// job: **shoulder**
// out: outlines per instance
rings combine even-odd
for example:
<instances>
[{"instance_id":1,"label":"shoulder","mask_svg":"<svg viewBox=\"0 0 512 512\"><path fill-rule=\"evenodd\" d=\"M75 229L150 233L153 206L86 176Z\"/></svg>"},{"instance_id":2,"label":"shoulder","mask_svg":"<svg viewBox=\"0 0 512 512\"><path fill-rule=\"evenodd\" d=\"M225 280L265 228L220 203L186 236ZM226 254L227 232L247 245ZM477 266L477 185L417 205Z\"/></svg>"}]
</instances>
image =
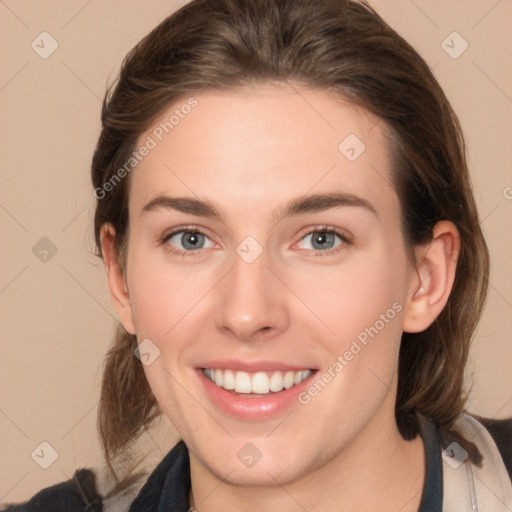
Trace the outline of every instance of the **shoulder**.
<instances>
[{"instance_id":1,"label":"shoulder","mask_svg":"<svg viewBox=\"0 0 512 512\"><path fill-rule=\"evenodd\" d=\"M450 430L440 432L443 464L443 511L449 512L463 510L483 510L497 512L512 510L512 484L510 474L510 451L512 443L511 427L512 420L491 420L464 413L456 421Z\"/></svg>"},{"instance_id":2,"label":"shoulder","mask_svg":"<svg viewBox=\"0 0 512 512\"><path fill-rule=\"evenodd\" d=\"M80 469L76 471L71 479L65 481L43 489L36 494L27 502L16 504L1 504L0 510L6 512L103 512L103 501L96 488L96 476L94 471L89 469Z\"/></svg>"},{"instance_id":3,"label":"shoulder","mask_svg":"<svg viewBox=\"0 0 512 512\"><path fill-rule=\"evenodd\" d=\"M487 418L471 414L466 413L461 415L455 423L452 432L460 434L465 441L468 451L469 457L478 467L487 461L491 461L495 465L501 466L512 481L512 418L498 419Z\"/></svg>"},{"instance_id":4,"label":"shoulder","mask_svg":"<svg viewBox=\"0 0 512 512\"><path fill-rule=\"evenodd\" d=\"M508 473L512 481L512 418L500 419L492 419L475 416L474 417L477 421L485 427L493 439L500 453Z\"/></svg>"},{"instance_id":5,"label":"shoulder","mask_svg":"<svg viewBox=\"0 0 512 512\"><path fill-rule=\"evenodd\" d=\"M171 475L173 484L178 493L188 496L190 481L188 451L183 441L179 441L168 453L163 459L159 458L158 465L154 467L155 461L148 457L148 466L141 472L132 474L124 480L116 483L105 469L94 469L86 468L77 470L72 478L41 490L29 500L23 503L0 503L0 512L126 512L130 510L148 510L152 504L159 502L160 496L166 480ZM180 493L179 489L186 490Z\"/></svg>"}]
</instances>

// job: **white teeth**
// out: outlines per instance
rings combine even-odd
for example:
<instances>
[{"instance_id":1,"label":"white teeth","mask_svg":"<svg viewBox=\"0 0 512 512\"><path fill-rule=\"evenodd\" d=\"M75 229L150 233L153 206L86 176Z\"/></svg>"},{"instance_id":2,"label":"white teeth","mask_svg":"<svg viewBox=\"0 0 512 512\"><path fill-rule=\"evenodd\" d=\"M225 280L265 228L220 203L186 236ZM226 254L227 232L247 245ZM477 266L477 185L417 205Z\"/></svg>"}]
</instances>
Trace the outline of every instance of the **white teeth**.
<instances>
[{"instance_id":1,"label":"white teeth","mask_svg":"<svg viewBox=\"0 0 512 512\"><path fill-rule=\"evenodd\" d=\"M214 381L217 386L222 387L223 383L223 374L222 370L216 369L214 372Z\"/></svg>"},{"instance_id":2,"label":"white teeth","mask_svg":"<svg viewBox=\"0 0 512 512\"><path fill-rule=\"evenodd\" d=\"M282 372L274 372L271 377L269 383L269 387L270 391L277 392L282 390L284 386L283 381L283 377L281 373Z\"/></svg>"},{"instance_id":3,"label":"white teeth","mask_svg":"<svg viewBox=\"0 0 512 512\"><path fill-rule=\"evenodd\" d=\"M235 382L235 391L238 393L251 393L252 387L251 378L248 373L240 371L236 373Z\"/></svg>"},{"instance_id":4,"label":"white teeth","mask_svg":"<svg viewBox=\"0 0 512 512\"><path fill-rule=\"evenodd\" d=\"M290 371L288 371L285 375L283 384L285 389L287 389L291 388L294 384L294 379L295 373Z\"/></svg>"},{"instance_id":5,"label":"white teeth","mask_svg":"<svg viewBox=\"0 0 512 512\"><path fill-rule=\"evenodd\" d=\"M259 372L252 377L252 392L258 394L266 394L270 391L269 377L265 373Z\"/></svg>"},{"instance_id":6,"label":"white teeth","mask_svg":"<svg viewBox=\"0 0 512 512\"><path fill-rule=\"evenodd\" d=\"M235 388L235 377L234 373L230 370L225 370L224 373L223 381L223 385L222 387L227 390L234 390Z\"/></svg>"},{"instance_id":7,"label":"white teeth","mask_svg":"<svg viewBox=\"0 0 512 512\"><path fill-rule=\"evenodd\" d=\"M238 393L268 394L270 392L278 392L284 389L289 389L309 377L311 370L291 371L283 372L279 371L273 372L263 372L249 373L241 371L237 371L205 368L203 372L205 376L218 386L228 390L233 390Z\"/></svg>"}]
</instances>

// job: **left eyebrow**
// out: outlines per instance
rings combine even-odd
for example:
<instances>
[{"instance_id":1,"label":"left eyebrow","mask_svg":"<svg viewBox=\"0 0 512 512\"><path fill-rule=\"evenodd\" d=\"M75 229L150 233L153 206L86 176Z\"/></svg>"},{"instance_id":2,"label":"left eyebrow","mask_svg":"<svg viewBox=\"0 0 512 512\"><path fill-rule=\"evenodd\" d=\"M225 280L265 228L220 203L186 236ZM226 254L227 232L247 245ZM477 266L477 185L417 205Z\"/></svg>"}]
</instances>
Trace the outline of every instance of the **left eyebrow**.
<instances>
[{"instance_id":1,"label":"left eyebrow","mask_svg":"<svg viewBox=\"0 0 512 512\"><path fill-rule=\"evenodd\" d=\"M288 202L284 207L274 213L274 218L277 223L286 217L299 215L311 212L318 212L338 207L361 207L373 213L378 217L378 213L372 204L365 199L349 193L340 192L317 194L297 197ZM170 209L198 216L212 218L223 219L222 216L214 206L206 201L188 197L157 196L142 208L141 214L155 211L163 209Z\"/></svg>"},{"instance_id":2,"label":"left eyebrow","mask_svg":"<svg viewBox=\"0 0 512 512\"><path fill-rule=\"evenodd\" d=\"M324 193L298 197L290 201L283 209L276 213L275 218L276 222L280 222L284 218L288 216L295 216L311 212L318 212L337 207L360 207L368 210L378 217L378 213L372 204L365 199L350 193L342 192L334 192L332 193Z\"/></svg>"}]
</instances>

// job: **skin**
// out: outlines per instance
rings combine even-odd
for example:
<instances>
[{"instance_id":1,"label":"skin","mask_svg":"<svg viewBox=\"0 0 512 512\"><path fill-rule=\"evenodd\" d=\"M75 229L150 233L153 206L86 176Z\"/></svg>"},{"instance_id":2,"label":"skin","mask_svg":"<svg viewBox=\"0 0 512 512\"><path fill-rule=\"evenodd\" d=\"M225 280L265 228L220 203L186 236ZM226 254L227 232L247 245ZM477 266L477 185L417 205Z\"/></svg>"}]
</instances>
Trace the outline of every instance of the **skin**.
<instances>
[{"instance_id":1,"label":"skin","mask_svg":"<svg viewBox=\"0 0 512 512\"><path fill-rule=\"evenodd\" d=\"M409 260L400 228L400 206L391 179L383 124L370 113L324 93L283 84L225 92L205 92L194 96L199 104L132 170L129 203L130 227L126 271L117 264L112 226L105 225L102 231L103 251L112 299L125 328L141 341L148 338L160 349L160 357L143 369L160 406L190 450L193 504L199 512L244 511L416 510L423 488L425 456L422 440L405 441L397 430L394 414L399 345L402 331L416 332L426 329L445 306L453 282L459 245L457 229L445 220L435 227L431 244L415 248L416 265ZM371 326L396 302L403 308L306 406L295 402L289 411L272 420L256 421L239 420L216 409L203 390L195 370L199 361L216 359L275 360L326 371L365 328ZM275 213L296 196L335 191L353 194L372 204L375 213L361 206L344 206L287 217L276 223ZM222 220L165 209L141 213L144 206L159 195L185 196L210 202L222 215ZM181 226L193 226L207 235L203 247L192 256L169 252L168 247L185 250L179 236L162 243L164 235ZM338 239L326 249L314 248L311 235L320 225L342 229L350 242ZM348 134L356 134L367 148L353 163L337 149ZM247 236L252 236L264 250L254 262L246 263L235 250ZM248 469L236 455L248 441L257 446L263 457ZM156 124L170 116L166 111Z\"/></svg>"}]
</instances>

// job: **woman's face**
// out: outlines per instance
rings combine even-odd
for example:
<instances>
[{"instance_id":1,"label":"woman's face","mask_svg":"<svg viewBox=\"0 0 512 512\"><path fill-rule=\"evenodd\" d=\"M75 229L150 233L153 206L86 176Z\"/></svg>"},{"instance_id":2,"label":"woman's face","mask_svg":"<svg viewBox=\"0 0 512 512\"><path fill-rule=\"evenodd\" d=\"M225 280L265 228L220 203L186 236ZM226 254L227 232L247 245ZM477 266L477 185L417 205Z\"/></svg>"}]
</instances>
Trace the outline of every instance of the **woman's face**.
<instances>
[{"instance_id":1,"label":"woman's face","mask_svg":"<svg viewBox=\"0 0 512 512\"><path fill-rule=\"evenodd\" d=\"M378 446L397 435L394 413L399 344L415 270L408 261L401 232L399 200L393 188L382 123L368 113L318 91L291 88L283 85L220 93L202 93L173 106L139 141L148 148L131 175L129 210L130 225L126 274L131 310L124 327L135 332L144 354L146 376L159 404L189 448L192 463L225 480L241 484L285 483L326 465L335 457L357 453L356 446Z\"/></svg>"}]
</instances>

